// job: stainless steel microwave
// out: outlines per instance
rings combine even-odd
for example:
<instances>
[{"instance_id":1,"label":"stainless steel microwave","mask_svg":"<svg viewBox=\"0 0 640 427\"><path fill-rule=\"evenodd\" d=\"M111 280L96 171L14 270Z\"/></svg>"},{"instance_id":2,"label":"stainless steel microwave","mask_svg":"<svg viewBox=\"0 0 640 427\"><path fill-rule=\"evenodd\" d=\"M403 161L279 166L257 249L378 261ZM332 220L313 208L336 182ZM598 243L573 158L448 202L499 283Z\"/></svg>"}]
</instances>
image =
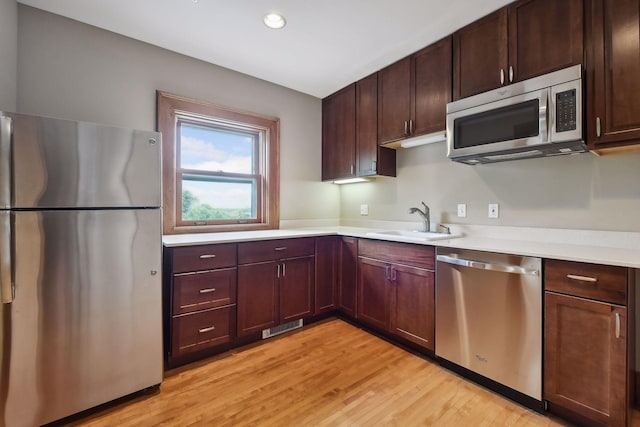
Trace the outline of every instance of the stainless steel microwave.
<instances>
[{"instance_id":1,"label":"stainless steel microwave","mask_svg":"<svg viewBox=\"0 0 640 427\"><path fill-rule=\"evenodd\" d=\"M447 156L452 160L472 165L537 157L579 153L588 151L583 136L583 92L582 65L576 65L571 67L476 95L447 104Z\"/></svg>"}]
</instances>

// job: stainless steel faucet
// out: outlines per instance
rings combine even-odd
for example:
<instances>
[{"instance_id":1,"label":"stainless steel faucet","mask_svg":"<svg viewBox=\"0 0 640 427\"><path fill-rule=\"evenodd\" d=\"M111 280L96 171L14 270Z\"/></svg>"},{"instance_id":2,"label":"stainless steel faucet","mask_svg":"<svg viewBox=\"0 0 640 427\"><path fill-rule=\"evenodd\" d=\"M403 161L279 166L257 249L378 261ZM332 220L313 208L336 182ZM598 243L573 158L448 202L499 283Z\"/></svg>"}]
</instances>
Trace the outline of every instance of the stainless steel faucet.
<instances>
[{"instance_id":1,"label":"stainless steel faucet","mask_svg":"<svg viewBox=\"0 0 640 427\"><path fill-rule=\"evenodd\" d=\"M423 202L421 202L424 207L424 211L423 212L420 208L414 207L410 208L408 211L409 214L412 214L417 213L422 217L423 221L423 230L421 231L428 232L430 231L430 211L428 206Z\"/></svg>"}]
</instances>

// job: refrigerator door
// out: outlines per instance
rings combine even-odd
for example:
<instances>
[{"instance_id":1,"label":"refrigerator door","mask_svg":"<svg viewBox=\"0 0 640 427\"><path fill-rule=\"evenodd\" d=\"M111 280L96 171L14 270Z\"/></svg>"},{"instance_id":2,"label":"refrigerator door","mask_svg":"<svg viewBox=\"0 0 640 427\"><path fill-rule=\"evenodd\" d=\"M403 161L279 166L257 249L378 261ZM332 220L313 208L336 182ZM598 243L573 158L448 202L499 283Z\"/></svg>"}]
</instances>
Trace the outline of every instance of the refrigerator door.
<instances>
[{"instance_id":1,"label":"refrigerator door","mask_svg":"<svg viewBox=\"0 0 640 427\"><path fill-rule=\"evenodd\" d=\"M130 130L84 122L77 122L10 113L2 114L11 119L13 171L12 208L39 209L53 208L138 207L157 207L161 205L161 137L159 133Z\"/></svg>"},{"instance_id":2,"label":"refrigerator door","mask_svg":"<svg viewBox=\"0 0 640 427\"><path fill-rule=\"evenodd\" d=\"M162 352L161 285L161 215L159 209L86 210L22 211L14 212L14 266L15 296L12 304L0 304L1 361L2 371L0 379L0 424L7 427L40 425L59 419L161 382L163 370Z\"/></svg>"}]
</instances>

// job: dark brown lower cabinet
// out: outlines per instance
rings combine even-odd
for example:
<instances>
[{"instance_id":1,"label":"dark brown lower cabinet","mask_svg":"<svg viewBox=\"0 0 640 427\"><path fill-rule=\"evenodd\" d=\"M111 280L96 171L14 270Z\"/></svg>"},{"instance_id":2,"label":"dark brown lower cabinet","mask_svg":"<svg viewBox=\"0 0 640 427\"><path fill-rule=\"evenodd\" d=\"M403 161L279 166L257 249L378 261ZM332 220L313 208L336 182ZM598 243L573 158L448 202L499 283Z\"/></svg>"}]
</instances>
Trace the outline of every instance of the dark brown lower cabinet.
<instances>
[{"instance_id":1,"label":"dark brown lower cabinet","mask_svg":"<svg viewBox=\"0 0 640 427\"><path fill-rule=\"evenodd\" d=\"M626 414L628 405L627 392L627 308L620 306L546 291L545 300L545 356L544 399L601 425L622 426L626 425Z\"/></svg>"},{"instance_id":2,"label":"dark brown lower cabinet","mask_svg":"<svg viewBox=\"0 0 640 427\"><path fill-rule=\"evenodd\" d=\"M238 248L238 279L237 322L238 336L245 336L284 323L312 315L314 311L315 289L315 258L316 242L315 238L301 238L239 243Z\"/></svg>"},{"instance_id":3,"label":"dark brown lower cabinet","mask_svg":"<svg viewBox=\"0 0 640 427\"><path fill-rule=\"evenodd\" d=\"M165 346L168 367L173 367L204 355L208 352L215 351L215 347L232 342L236 336L236 244L222 244L169 248L165 248Z\"/></svg>"},{"instance_id":4,"label":"dark brown lower cabinet","mask_svg":"<svg viewBox=\"0 0 640 427\"><path fill-rule=\"evenodd\" d=\"M238 266L238 283L237 328L238 336L248 335L277 325L279 317L278 309L279 305L279 279L276 274L277 262L258 263Z\"/></svg>"},{"instance_id":5,"label":"dark brown lower cabinet","mask_svg":"<svg viewBox=\"0 0 640 427\"><path fill-rule=\"evenodd\" d=\"M237 323L238 337L261 331L283 323L309 316L313 314L314 268L314 256L301 257L281 261L242 265L238 267L238 319Z\"/></svg>"},{"instance_id":6,"label":"dark brown lower cabinet","mask_svg":"<svg viewBox=\"0 0 640 427\"><path fill-rule=\"evenodd\" d=\"M376 241L363 239L359 242L358 274L357 319L371 326L390 333L434 352L435 319L434 314L435 289L434 284L435 274L433 269L434 259L434 247Z\"/></svg>"},{"instance_id":7,"label":"dark brown lower cabinet","mask_svg":"<svg viewBox=\"0 0 640 427\"><path fill-rule=\"evenodd\" d=\"M323 236L316 238L315 277L315 314L319 314L332 311L337 307L338 269L339 264L338 257L341 238L338 236Z\"/></svg>"},{"instance_id":8,"label":"dark brown lower cabinet","mask_svg":"<svg viewBox=\"0 0 640 427\"><path fill-rule=\"evenodd\" d=\"M338 255L338 306L341 311L351 317L356 319L357 291L358 246L358 239L351 237L341 237Z\"/></svg>"},{"instance_id":9,"label":"dark brown lower cabinet","mask_svg":"<svg viewBox=\"0 0 640 427\"><path fill-rule=\"evenodd\" d=\"M361 321L383 330L389 330L391 305L391 286L389 274L390 270L390 266L385 262L368 258L360 257L358 265L358 281L357 318Z\"/></svg>"},{"instance_id":10,"label":"dark brown lower cabinet","mask_svg":"<svg viewBox=\"0 0 640 427\"><path fill-rule=\"evenodd\" d=\"M393 283L392 290L394 305L391 312L390 329L392 333L417 344L434 351L435 334L434 304L435 292L434 281L435 275L433 271L400 265L393 265L392 270Z\"/></svg>"},{"instance_id":11,"label":"dark brown lower cabinet","mask_svg":"<svg viewBox=\"0 0 640 427\"><path fill-rule=\"evenodd\" d=\"M314 274L315 260L313 255L307 257L291 259L283 261L280 275L279 292L280 296L279 307L279 323L284 323L303 318L314 314Z\"/></svg>"},{"instance_id":12,"label":"dark brown lower cabinet","mask_svg":"<svg viewBox=\"0 0 640 427\"><path fill-rule=\"evenodd\" d=\"M543 398L548 401L550 410L581 424L590 425L627 426L630 403L630 361L634 360L634 349L629 316L633 317L634 279L633 270L622 267L548 259L545 262L545 318Z\"/></svg>"}]
</instances>

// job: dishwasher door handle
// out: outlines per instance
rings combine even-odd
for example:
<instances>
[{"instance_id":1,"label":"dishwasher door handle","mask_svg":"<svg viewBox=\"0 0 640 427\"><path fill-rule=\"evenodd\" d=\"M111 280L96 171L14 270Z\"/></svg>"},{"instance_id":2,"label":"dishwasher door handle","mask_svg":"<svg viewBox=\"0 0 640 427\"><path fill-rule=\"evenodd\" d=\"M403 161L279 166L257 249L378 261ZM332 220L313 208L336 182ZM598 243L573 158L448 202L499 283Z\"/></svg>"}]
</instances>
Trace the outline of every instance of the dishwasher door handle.
<instances>
[{"instance_id":1,"label":"dishwasher door handle","mask_svg":"<svg viewBox=\"0 0 640 427\"><path fill-rule=\"evenodd\" d=\"M436 260L442 262L467 267L478 269L517 274L539 276L540 274L539 270L535 269L529 269L521 266L504 264L494 264L487 262L458 258L446 255L437 255Z\"/></svg>"}]
</instances>

